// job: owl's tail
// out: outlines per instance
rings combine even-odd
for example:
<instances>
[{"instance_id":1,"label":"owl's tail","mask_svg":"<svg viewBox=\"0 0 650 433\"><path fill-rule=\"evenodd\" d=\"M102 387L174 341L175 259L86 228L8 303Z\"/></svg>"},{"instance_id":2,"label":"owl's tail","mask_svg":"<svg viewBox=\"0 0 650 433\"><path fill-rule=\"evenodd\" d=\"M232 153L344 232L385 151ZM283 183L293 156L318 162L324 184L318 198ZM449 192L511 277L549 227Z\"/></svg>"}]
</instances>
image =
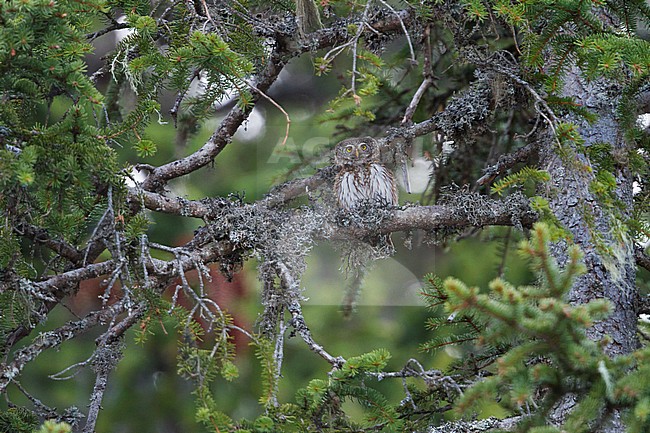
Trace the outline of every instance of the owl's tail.
<instances>
[{"instance_id":1,"label":"owl's tail","mask_svg":"<svg viewBox=\"0 0 650 433\"><path fill-rule=\"evenodd\" d=\"M349 319L356 308L357 303L361 290L361 286L368 271L368 267L373 260L368 261L356 267L352 271L352 277L345 289L344 296L342 301L341 308L344 318ZM377 234L365 240L374 250L372 254L375 258L383 258L391 256L395 253L395 248L390 234Z\"/></svg>"},{"instance_id":2,"label":"owl's tail","mask_svg":"<svg viewBox=\"0 0 650 433\"><path fill-rule=\"evenodd\" d=\"M354 275L350 282L345 289L344 297L342 301L341 308L343 316L346 320L350 318L355 310L360 293L362 283L366 273L365 267L361 267L354 272Z\"/></svg>"}]
</instances>

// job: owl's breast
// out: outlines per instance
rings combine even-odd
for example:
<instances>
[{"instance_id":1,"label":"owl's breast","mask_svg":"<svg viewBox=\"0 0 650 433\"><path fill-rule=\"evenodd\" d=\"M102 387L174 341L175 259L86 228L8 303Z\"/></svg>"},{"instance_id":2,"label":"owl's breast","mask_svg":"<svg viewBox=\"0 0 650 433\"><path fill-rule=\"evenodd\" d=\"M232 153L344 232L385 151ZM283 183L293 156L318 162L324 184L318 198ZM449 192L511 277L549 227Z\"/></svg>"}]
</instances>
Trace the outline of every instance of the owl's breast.
<instances>
[{"instance_id":1,"label":"owl's breast","mask_svg":"<svg viewBox=\"0 0 650 433\"><path fill-rule=\"evenodd\" d=\"M344 169L336 176L335 186L338 204L343 209L350 210L358 206L363 202L369 200L368 190L367 186L368 180L368 173L360 167L356 167L352 169Z\"/></svg>"},{"instance_id":2,"label":"owl's breast","mask_svg":"<svg viewBox=\"0 0 650 433\"><path fill-rule=\"evenodd\" d=\"M343 168L336 177L335 188L339 207L346 210L351 210L365 203L366 204L386 206L393 206L398 205L397 186L392 172L382 165L375 163L371 163L373 164L348 166Z\"/></svg>"}]
</instances>

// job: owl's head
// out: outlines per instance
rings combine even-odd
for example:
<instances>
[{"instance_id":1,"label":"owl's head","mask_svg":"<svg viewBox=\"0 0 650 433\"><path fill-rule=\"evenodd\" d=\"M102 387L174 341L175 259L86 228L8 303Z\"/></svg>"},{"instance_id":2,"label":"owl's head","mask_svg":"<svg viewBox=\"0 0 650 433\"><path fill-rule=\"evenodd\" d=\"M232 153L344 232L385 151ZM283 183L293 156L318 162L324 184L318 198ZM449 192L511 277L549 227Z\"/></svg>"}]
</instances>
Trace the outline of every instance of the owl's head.
<instances>
[{"instance_id":1,"label":"owl's head","mask_svg":"<svg viewBox=\"0 0 650 433\"><path fill-rule=\"evenodd\" d=\"M352 138L344 140L336 145L335 150L334 162L338 165L351 165L377 163L380 162L380 155L379 146L376 140L371 137L362 137L358 138Z\"/></svg>"}]
</instances>

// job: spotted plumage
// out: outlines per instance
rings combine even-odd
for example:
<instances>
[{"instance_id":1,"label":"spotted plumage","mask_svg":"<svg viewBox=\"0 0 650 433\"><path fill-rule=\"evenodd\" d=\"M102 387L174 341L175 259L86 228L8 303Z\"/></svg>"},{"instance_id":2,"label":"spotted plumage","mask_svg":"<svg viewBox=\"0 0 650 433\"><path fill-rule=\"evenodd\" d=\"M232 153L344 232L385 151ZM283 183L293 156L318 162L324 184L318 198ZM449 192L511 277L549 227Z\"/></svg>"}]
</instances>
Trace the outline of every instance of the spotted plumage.
<instances>
[{"instance_id":1,"label":"spotted plumage","mask_svg":"<svg viewBox=\"0 0 650 433\"><path fill-rule=\"evenodd\" d=\"M398 205L398 198L397 185L392 172L381 164L379 147L377 141L370 137L346 139L336 145L334 161L340 168L335 180L335 191L339 207L345 210L352 210L362 205L366 204L389 207Z\"/></svg>"}]
</instances>

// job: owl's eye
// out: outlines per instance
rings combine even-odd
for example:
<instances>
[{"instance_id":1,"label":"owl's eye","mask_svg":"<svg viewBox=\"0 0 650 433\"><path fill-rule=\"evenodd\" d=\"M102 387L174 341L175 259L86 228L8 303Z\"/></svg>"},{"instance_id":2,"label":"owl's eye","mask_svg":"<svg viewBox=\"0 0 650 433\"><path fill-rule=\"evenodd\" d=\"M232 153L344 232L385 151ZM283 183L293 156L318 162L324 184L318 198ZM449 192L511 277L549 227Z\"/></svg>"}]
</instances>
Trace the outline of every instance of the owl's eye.
<instances>
[{"instance_id":1,"label":"owl's eye","mask_svg":"<svg viewBox=\"0 0 650 433\"><path fill-rule=\"evenodd\" d=\"M360 147L360 148L362 151L366 151L367 150L367 146L366 144L362 144Z\"/></svg>"},{"instance_id":2,"label":"owl's eye","mask_svg":"<svg viewBox=\"0 0 650 433\"><path fill-rule=\"evenodd\" d=\"M345 150L347 153L351 153L352 152L352 148L351 146L347 146L345 149Z\"/></svg>"}]
</instances>

